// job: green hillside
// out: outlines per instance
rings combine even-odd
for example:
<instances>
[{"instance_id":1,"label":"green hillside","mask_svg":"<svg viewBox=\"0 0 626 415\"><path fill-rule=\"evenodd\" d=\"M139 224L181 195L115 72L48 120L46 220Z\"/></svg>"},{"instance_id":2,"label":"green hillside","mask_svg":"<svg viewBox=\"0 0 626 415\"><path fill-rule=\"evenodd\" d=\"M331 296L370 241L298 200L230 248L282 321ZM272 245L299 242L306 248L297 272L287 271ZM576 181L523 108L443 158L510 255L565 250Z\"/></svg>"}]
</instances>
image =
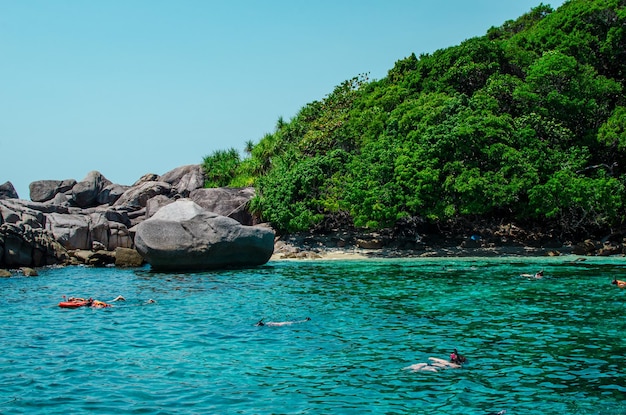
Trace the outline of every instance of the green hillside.
<instances>
[{"instance_id":1,"label":"green hillside","mask_svg":"<svg viewBox=\"0 0 626 415\"><path fill-rule=\"evenodd\" d=\"M626 103L623 92L626 69L626 0L569 0L556 11L543 3L519 18L490 29L484 36L469 39L457 46L418 56L413 54L396 62L384 79L370 81L365 74L346 81L321 100L306 104L291 121L279 119L274 132L261 138L257 143L248 142L247 157L240 158L235 150L216 152L203 160L210 177L207 186L232 186L255 185L258 194L251 207L281 232L357 227L370 229L488 219L539 224L569 235L596 234L623 226L625 214L626 156Z\"/></svg>"}]
</instances>

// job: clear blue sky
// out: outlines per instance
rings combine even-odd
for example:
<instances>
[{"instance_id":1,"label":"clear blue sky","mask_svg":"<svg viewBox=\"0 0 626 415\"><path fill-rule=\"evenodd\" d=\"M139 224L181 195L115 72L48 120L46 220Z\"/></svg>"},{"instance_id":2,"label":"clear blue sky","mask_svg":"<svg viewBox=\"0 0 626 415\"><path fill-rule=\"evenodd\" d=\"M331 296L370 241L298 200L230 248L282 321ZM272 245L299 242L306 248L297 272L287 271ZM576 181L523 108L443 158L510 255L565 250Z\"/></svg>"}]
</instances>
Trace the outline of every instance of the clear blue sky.
<instances>
[{"instance_id":1,"label":"clear blue sky","mask_svg":"<svg viewBox=\"0 0 626 415\"><path fill-rule=\"evenodd\" d=\"M304 104L324 98L339 83L362 73L369 73L371 79L382 79L399 59L459 44L465 39L484 35L489 28L515 18L540 4L541 0L321 0L313 1L283 0L168 0L0 0L0 184L11 180L21 199L30 199L28 185L35 180L83 179L90 170L97 170L114 183L129 185L146 173L162 174L178 166L199 163L215 150L233 148L242 151L247 140L257 143L264 134L273 131L277 118L291 119ZM556 9L565 1L543 1Z\"/></svg>"}]
</instances>

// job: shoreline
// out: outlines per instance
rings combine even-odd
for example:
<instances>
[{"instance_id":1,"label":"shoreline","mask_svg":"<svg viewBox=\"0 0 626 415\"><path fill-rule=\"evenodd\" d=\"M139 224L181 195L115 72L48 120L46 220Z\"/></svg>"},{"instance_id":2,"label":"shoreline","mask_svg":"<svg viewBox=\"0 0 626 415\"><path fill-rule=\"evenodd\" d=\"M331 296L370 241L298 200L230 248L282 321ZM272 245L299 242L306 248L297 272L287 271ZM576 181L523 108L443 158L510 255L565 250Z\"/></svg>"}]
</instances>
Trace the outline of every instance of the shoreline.
<instances>
[{"instance_id":1,"label":"shoreline","mask_svg":"<svg viewBox=\"0 0 626 415\"><path fill-rule=\"evenodd\" d=\"M580 255L573 252L573 247L565 246L557 249L553 248L542 248L525 246L487 247L471 247L453 246L425 247L421 249L375 248L344 247L340 248L320 246L313 247L279 241L273 254L269 261L284 260L347 260L415 258L459 258L476 257L480 258L497 257L553 257L570 256L583 258L596 255ZM606 255L620 257L624 254Z\"/></svg>"},{"instance_id":2,"label":"shoreline","mask_svg":"<svg viewBox=\"0 0 626 415\"><path fill-rule=\"evenodd\" d=\"M601 239L590 236L584 239L563 241L549 233L541 232L535 229L527 230L511 225L507 233L486 225L479 227L477 232L462 230L407 236L402 234L396 235L388 231L365 233L352 230L337 230L331 233L316 233L308 232L277 235L274 242L274 250L271 260L305 259L347 259L443 258L534 257L622 257L626 256L626 238L617 233L611 234Z\"/></svg>"}]
</instances>

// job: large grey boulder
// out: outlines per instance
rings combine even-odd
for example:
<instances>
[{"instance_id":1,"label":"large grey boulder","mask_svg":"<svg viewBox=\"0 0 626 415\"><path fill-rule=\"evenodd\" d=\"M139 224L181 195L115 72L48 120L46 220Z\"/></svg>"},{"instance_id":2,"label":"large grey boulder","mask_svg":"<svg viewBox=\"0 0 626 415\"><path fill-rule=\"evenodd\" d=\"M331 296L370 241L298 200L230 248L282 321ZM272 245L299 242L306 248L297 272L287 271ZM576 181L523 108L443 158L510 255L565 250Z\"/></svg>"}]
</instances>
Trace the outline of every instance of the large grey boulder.
<instances>
[{"instance_id":1,"label":"large grey boulder","mask_svg":"<svg viewBox=\"0 0 626 415\"><path fill-rule=\"evenodd\" d=\"M206 179L206 175L203 168L199 163L194 165L187 165L176 168L162 175L159 180L170 184L173 191L183 197L189 197L189 194L194 190L202 188Z\"/></svg>"},{"instance_id":2,"label":"large grey boulder","mask_svg":"<svg viewBox=\"0 0 626 415\"><path fill-rule=\"evenodd\" d=\"M43 266L64 263L69 258L65 249L45 227L47 220L47 212L57 210L54 206L17 199L0 200L0 267L8 267L15 268L23 266ZM58 211L67 212L67 208L58 207Z\"/></svg>"},{"instance_id":3,"label":"large grey boulder","mask_svg":"<svg viewBox=\"0 0 626 415\"><path fill-rule=\"evenodd\" d=\"M122 206L127 209L132 210L138 210L146 207L147 201L158 195L168 195L171 191L171 186L169 183L160 181L147 181L131 187L125 192L121 196L114 204L114 206Z\"/></svg>"},{"instance_id":4,"label":"large grey boulder","mask_svg":"<svg viewBox=\"0 0 626 415\"><path fill-rule=\"evenodd\" d=\"M72 195L74 203L79 207L84 208L91 207L97 205L98 195L105 187L112 183L97 171L90 171L83 180L75 184L72 189Z\"/></svg>"},{"instance_id":5,"label":"large grey boulder","mask_svg":"<svg viewBox=\"0 0 626 415\"><path fill-rule=\"evenodd\" d=\"M135 187L140 185L146 182L153 181L158 181L160 176L154 173L146 173L135 182L131 187Z\"/></svg>"},{"instance_id":6,"label":"large grey boulder","mask_svg":"<svg viewBox=\"0 0 626 415\"><path fill-rule=\"evenodd\" d=\"M0 204L0 224L5 223L9 223L17 225L20 227L29 226L33 228L42 228L45 221L45 216L41 211L37 210L38 204L30 204L18 199L13 199L9 200L3 200Z\"/></svg>"},{"instance_id":7,"label":"large grey boulder","mask_svg":"<svg viewBox=\"0 0 626 415\"><path fill-rule=\"evenodd\" d=\"M92 250L95 244L109 250L113 250L118 247L131 248L133 243L128 227L130 221L126 213L109 208L95 208L91 210L78 210L73 213L50 213L46 215L45 228L60 243L68 250Z\"/></svg>"},{"instance_id":8,"label":"large grey boulder","mask_svg":"<svg viewBox=\"0 0 626 415\"><path fill-rule=\"evenodd\" d=\"M41 180L30 183L29 187L30 199L34 202L45 202L54 199L56 195L65 193L70 191L77 182L73 179L68 179L66 180Z\"/></svg>"},{"instance_id":9,"label":"large grey boulder","mask_svg":"<svg viewBox=\"0 0 626 415\"><path fill-rule=\"evenodd\" d=\"M134 244L132 235L129 228L122 224L117 222L109 222L109 242L107 248L109 250L114 250L119 247L124 248L132 248Z\"/></svg>"},{"instance_id":10,"label":"large grey boulder","mask_svg":"<svg viewBox=\"0 0 626 415\"><path fill-rule=\"evenodd\" d=\"M67 249L90 249L92 245L92 241L90 233L91 223L89 216L81 214L62 214L52 213L47 216L46 226L46 230L50 232L58 242L62 244Z\"/></svg>"},{"instance_id":11,"label":"large grey boulder","mask_svg":"<svg viewBox=\"0 0 626 415\"><path fill-rule=\"evenodd\" d=\"M116 267L140 267L143 263L143 259L135 249L119 247L114 250L115 262Z\"/></svg>"},{"instance_id":12,"label":"large grey boulder","mask_svg":"<svg viewBox=\"0 0 626 415\"><path fill-rule=\"evenodd\" d=\"M108 220L104 211L92 212L94 213L89 214L89 227L91 239L91 247L93 248L95 243L100 244L103 248L108 248L109 244L110 228L110 223Z\"/></svg>"},{"instance_id":13,"label":"large grey boulder","mask_svg":"<svg viewBox=\"0 0 626 415\"><path fill-rule=\"evenodd\" d=\"M219 268L255 266L265 264L271 257L274 247L274 232L270 229L258 226L244 226L235 220L209 211L188 199L180 199L175 202L163 207L152 217L142 222L137 226L135 238L135 247L140 254L153 269L161 271L214 269Z\"/></svg>"},{"instance_id":14,"label":"large grey boulder","mask_svg":"<svg viewBox=\"0 0 626 415\"><path fill-rule=\"evenodd\" d=\"M18 195L13 185L10 181L8 181L1 185L0 186L0 199L17 199Z\"/></svg>"},{"instance_id":15,"label":"large grey boulder","mask_svg":"<svg viewBox=\"0 0 626 415\"><path fill-rule=\"evenodd\" d=\"M47 232L41 228L32 228L29 226L21 226L9 223L0 224L0 266L16 267L25 266L33 266L37 267L56 264L65 262L68 258L67 251Z\"/></svg>"},{"instance_id":16,"label":"large grey boulder","mask_svg":"<svg viewBox=\"0 0 626 415\"><path fill-rule=\"evenodd\" d=\"M189 197L193 201L204 208L220 215L232 218L245 225L253 225L253 218L248 209L250 201L255 195L255 190L251 187L244 188L206 188L194 190Z\"/></svg>"},{"instance_id":17,"label":"large grey boulder","mask_svg":"<svg viewBox=\"0 0 626 415\"><path fill-rule=\"evenodd\" d=\"M57 193L48 203L54 206L59 206L70 207L71 205L70 198L67 194L63 193Z\"/></svg>"},{"instance_id":18,"label":"large grey boulder","mask_svg":"<svg viewBox=\"0 0 626 415\"><path fill-rule=\"evenodd\" d=\"M128 190L129 186L125 186L117 184L112 183L103 187L103 188L98 195L96 201L98 205L102 205L106 204L111 205L116 201L122 196L124 192Z\"/></svg>"},{"instance_id":19,"label":"large grey boulder","mask_svg":"<svg viewBox=\"0 0 626 415\"><path fill-rule=\"evenodd\" d=\"M178 199L173 199L168 197L164 195L157 195L147 201L146 208L146 218L150 218L159 210L164 206L172 203Z\"/></svg>"}]
</instances>

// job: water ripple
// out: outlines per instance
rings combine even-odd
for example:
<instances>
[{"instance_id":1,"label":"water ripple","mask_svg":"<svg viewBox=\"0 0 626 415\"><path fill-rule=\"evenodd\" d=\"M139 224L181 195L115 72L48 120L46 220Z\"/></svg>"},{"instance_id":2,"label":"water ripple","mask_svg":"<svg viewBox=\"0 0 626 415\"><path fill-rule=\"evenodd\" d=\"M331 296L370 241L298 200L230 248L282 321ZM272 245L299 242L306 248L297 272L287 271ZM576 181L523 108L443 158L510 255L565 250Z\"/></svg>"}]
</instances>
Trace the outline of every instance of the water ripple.
<instances>
[{"instance_id":1,"label":"water ripple","mask_svg":"<svg viewBox=\"0 0 626 415\"><path fill-rule=\"evenodd\" d=\"M505 409L511 414L626 414L626 378L623 372L626 321L620 318L626 293L610 286L611 275L623 271L619 259L591 259L581 267L559 258L497 259L444 259L423 260L275 262L259 269L187 274L152 273L148 269L128 270L75 267L42 270L37 278L0 279L4 296L0 300L0 383L0 412L23 414L109 413L158 414L252 413L259 414L292 413L478 414ZM408 365L427 361L430 356L445 358L455 346L470 358L462 369L427 373L402 370ZM123 294L128 300L109 309L62 310L56 306L62 295L89 296L105 300ZM254 327L257 320L298 320L311 316L310 322L280 327ZM533 282L519 277L520 273L544 267L547 277ZM148 298L157 300L156 304L145 304Z\"/></svg>"}]
</instances>

